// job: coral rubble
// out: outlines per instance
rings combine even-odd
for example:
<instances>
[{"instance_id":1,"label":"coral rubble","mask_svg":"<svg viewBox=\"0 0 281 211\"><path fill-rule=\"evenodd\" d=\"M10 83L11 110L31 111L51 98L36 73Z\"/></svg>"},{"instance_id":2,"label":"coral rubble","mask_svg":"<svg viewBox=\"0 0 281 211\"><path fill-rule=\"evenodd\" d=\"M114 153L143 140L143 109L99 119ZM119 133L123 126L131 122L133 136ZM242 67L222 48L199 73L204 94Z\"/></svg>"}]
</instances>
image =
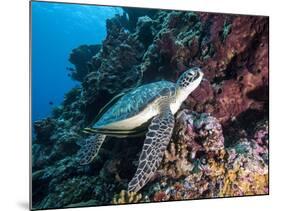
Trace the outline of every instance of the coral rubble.
<instances>
[{"instance_id":1,"label":"coral rubble","mask_svg":"<svg viewBox=\"0 0 281 211\"><path fill-rule=\"evenodd\" d=\"M64 207L160 201L248 195L268 194L268 79L268 18L264 17L161 10L151 10L139 9L136 14L131 8L124 8L129 17L118 15L106 21L107 35L101 46L97 45L83 45L73 50L69 58L75 67L70 69L70 76L81 83L81 87L77 87L67 92L63 103L54 109L51 117L33 123L34 137L32 144L32 178L33 208L59 208ZM172 139L166 150L160 167L152 180L138 193L130 193L126 191L128 182L134 174L144 137L121 140L115 138L109 138L92 164L87 166L79 166L76 155L80 144L86 136L82 132L83 128L93 122L100 109L115 95L140 85L164 79L174 81L187 67L199 66L203 69L206 80L189 96L176 116L176 122Z\"/></svg>"}]
</instances>

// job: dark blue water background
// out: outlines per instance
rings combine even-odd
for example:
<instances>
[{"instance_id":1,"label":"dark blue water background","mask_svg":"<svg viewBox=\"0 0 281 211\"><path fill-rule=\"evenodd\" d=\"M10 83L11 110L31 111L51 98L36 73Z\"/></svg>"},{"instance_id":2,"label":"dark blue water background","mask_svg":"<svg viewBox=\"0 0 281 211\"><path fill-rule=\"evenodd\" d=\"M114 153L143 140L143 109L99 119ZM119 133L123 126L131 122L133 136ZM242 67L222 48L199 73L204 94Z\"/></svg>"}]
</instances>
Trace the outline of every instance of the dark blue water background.
<instances>
[{"instance_id":1,"label":"dark blue water background","mask_svg":"<svg viewBox=\"0 0 281 211\"><path fill-rule=\"evenodd\" d=\"M117 13L121 14L123 12L121 8L115 7L106 7L90 5L67 4L40 2L32 2L32 90L32 122L44 118L50 115L53 107L59 105L62 101L65 93L75 86L80 84L72 80L68 75L67 67L72 67L72 65L68 60L70 54L73 49L83 44L97 44L102 42L106 35L106 19L113 17Z\"/></svg>"}]
</instances>

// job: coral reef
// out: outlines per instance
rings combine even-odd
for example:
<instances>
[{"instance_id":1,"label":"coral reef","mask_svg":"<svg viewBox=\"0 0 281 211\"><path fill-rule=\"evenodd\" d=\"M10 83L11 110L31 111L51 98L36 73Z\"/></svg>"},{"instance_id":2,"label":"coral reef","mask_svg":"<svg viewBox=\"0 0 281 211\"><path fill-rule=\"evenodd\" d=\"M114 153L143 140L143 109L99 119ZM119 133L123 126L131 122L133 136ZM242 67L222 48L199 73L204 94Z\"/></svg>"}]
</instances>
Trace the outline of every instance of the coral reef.
<instances>
[{"instance_id":1,"label":"coral reef","mask_svg":"<svg viewBox=\"0 0 281 211\"><path fill-rule=\"evenodd\" d=\"M195 161L206 162L206 160L210 160L215 157L220 158L224 148L224 139L221 126L217 119L204 113L200 114L193 112L189 113L186 109L178 113L177 122L177 127L174 132L173 140L170 144L165 152L165 156L162 165L163 170L164 168L164 175L173 178L180 178L181 176L185 176L190 173L193 169L198 167Z\"/></svg>"},{"instance_id":2,"label":"coral reef","mask_svg":"<svg viewBox=\"0 0 281 211\"><path fill-rule=\"evenodd\" d=\"M32 208L49 208L161 201L261 194L268 194L268 88L269 84L268 49L268 18L264 17L161 10L150 10L140 9L136 12L131 8L125 8L123 15L114 17L106 21L107 35L101 46L93 45L88 46L84 45L73 50L69 60L76 66L68 72L74 80L80 81L81 85L69 91L61 105L54 108L52 116L33 123L34 137L32 144ZM129 193L125 191L128 183L136 170L138 158L143 142L143 137L120 140L114 137L107 140L93 164L85 166L79 166L76 155L80 144L87 135L82 133L83 128L92 123L100 109L115 95L140 85L164 79L174 81L187 67L199 66L204 70L205 79L201 84L186 100L177 114L174 132L160 167L149 183L138 193Z\"/></svg>"},{"instance_id":3,"label":"coral reef","mask_svg":"<svg viewBox=\"0 0 281 211\"><path fill-rule=\"evenodd\" d=\"M262 158L255 153L255 149L252 148L251 143L247 140L245 140L234 147L236 148L229 150L230 159L228 161L226 174L224 175L224 179L222 188L218 196L237 196L252 195L268 193L268 166L262 159ZM236 152L239 150L243 150L243 152L239 154Z\"/></svg>"},{"instance_id":4,"label":"coral reef","mask_svg":"<svg viewBox=\"0 0 281 211\"><path fill-rule=\"evenodd\" d=\"M240 139L235 145L230 148L225 148L223 142L223 135L221 126L217 119L205 114L198 114L184 110L180 112L177 120L180 127L176 132L174 136L176 143L172 142L166 151L165 156L162 162L162 166L158 171L157 179L152 183L148 190L150 199L152 201L181 200L188 199L235 196L255 195L268 193L268 161L262 157L268 158L268 132L267 123L263 122L256 130L253 137L245 138Z\"/></svg>"},{"instance_id":5,"label":"coral reef","mask_svg":"<svg viewBox=\"0 0 281 211\"><path fill-rule=\"evenodd\" d=\"M50 136L51 136L53 131L55 127L55 120L50 118L45 119L39 120L34 122L33 127L37 137L37 141L43 144L47 144L50 140Z\"/></svg>"},{"instance_id":6,"label":"coral reef","mask_svg":"<svg viewBox=\"0 0 281 211\"><path fill-rule=\"evenodd\" d=\"M70 53L69 61L76 67L74 68L68 68L70 72L69 75L73 80L78 80L76 81L82 82L87 74L89 74L89 73L91 69L88 67L89 63L88 63L94 55L96 55L100 49L101 46L99 45L82 45L77 48L72 50L71 55Z\"/></svg>"}]
</instances>

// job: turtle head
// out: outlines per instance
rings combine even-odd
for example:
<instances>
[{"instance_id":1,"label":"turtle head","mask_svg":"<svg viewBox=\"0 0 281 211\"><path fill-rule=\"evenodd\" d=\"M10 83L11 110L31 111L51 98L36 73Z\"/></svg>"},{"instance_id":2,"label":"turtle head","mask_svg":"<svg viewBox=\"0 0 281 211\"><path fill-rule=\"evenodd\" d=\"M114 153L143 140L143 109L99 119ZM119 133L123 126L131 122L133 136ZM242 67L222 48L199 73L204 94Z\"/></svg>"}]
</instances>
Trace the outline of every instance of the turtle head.
<instances>
[{"instance_id":1,"label":"turtle head","mask_svg":"<svg viewBox=\"0 0 281 211\"><path fill-rule=\"evenodd\" d=\"M177 81L177 89L178 91L186 93L187 95L188 96L193 90L197 88L197 87L200 83L203 77L203 73L199 67L194 67L185 71L180 77Z\"/></svg>"}]
</instances>

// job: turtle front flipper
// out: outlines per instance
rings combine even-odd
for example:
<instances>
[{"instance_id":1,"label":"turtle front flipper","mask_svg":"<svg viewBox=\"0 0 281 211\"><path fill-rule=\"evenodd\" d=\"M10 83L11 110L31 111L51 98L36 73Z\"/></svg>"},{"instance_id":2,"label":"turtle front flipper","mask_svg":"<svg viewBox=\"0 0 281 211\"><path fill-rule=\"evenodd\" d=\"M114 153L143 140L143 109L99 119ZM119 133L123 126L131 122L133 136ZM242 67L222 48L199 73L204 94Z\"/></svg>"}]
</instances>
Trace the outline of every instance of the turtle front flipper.
<instances>
[{"instance_id":1,"label":"turtle front flipper","mask_svg":"<svg viewBox=\"0 0 281 211\"><path fill-rule=\"evenodd\" d=\"M99 134L95 134L86 139L84 143L78 153L78 157L80 158L80 165L84 165L88 164L95 158L98 153L100 148L106 137L105 135Z\"/></svg>"},{"instance_id":2,"label":"turtle front flipper","mask_svg":"<svg viewBox=\"0 0 281 211\"><path fill-rule=\"evenodd\" d=\"M171 138L174 126L174 117L170 109L171 108L166 108L163 112L153 118L147 132L146 137L139 160L138 167L136 172L133 178L130 182L128 186L128 191L132 191L137 192L149 181L156 171L159 166L163 158L164 152Z\"/></svg>"}]
</instances>

